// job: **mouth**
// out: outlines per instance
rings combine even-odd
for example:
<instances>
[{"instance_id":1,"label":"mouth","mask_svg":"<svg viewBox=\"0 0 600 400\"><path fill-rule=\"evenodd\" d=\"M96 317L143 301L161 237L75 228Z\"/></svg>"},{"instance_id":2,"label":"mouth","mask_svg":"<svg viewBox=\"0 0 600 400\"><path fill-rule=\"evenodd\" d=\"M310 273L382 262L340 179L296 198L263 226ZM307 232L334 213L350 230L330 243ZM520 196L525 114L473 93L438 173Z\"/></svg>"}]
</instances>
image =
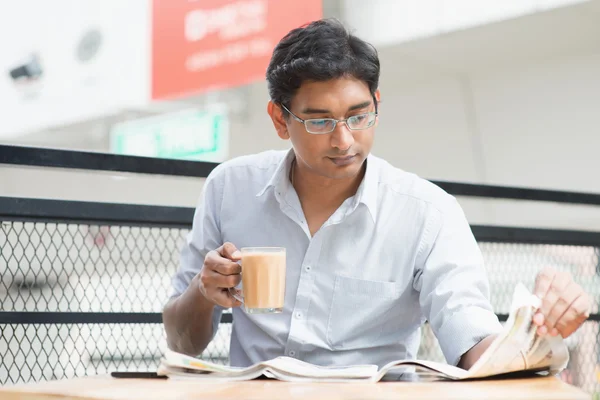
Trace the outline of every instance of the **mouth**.
<instances>
[{"instance_id":1,"label":"mouth","mask_svg":"<svg viewBox=\"0 0 600 400\"><path fill-rule=\"evenodd\" d=\"M337 157L329 157L332 162L337 165L341 166L348 165L354 162L357 157L357 155L349 155L351 156Z\"/></svg>"}]
</instances>

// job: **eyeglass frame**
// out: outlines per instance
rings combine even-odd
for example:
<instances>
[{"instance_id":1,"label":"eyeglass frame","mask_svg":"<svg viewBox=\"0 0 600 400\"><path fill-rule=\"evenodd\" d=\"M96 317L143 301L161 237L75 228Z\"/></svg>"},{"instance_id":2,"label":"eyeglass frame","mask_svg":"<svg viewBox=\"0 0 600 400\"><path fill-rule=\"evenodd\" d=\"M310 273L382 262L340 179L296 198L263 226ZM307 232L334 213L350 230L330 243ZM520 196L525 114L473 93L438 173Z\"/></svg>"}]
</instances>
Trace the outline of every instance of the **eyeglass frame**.
<instances>
[{"instance_id":1,"label":"eyeglass frame","mask_svg":"<svg viewBox=\"0 0 600 400\"><path fill-rule=\"evenodd\" d=\"M373 112L373 111L365 113L354 115L349 117L345 119L325 118L321 118L303 119L297 116L292 112L283 104L278 104L284 109L297 121L301 123L305 126L305 130L310 134L317 135L328 134L332 132L336 129L338 123L344 122L346 126L349 130L356 131L364 130L373 127L378 116L379 115L377 111ZM347 124L348 119L363 115L374 115L375 117L372 124L364 128L352 128ZM333 126L331 130L327 132L313 132L309 131L306 122L309 121L323 121L321 120L333 121Z\"/></svg>"}]
</instances>

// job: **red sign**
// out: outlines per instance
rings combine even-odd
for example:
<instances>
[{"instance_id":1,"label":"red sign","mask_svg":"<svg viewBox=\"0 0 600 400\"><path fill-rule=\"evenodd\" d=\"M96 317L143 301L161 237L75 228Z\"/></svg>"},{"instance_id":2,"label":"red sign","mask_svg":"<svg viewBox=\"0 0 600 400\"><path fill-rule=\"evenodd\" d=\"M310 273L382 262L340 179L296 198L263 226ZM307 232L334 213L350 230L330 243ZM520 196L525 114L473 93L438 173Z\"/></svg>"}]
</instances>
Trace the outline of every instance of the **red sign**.
<instances>
[{"instance_id":1,"label":"red sign","mask_svg":"<svg viewBox=\"0 0 600 400\"><path fill-rule=\"evenodd\" d=\"M153 0L152 21L152 99L175 98L207 91L246 84L255 81L265 79L265 74L272 51L279 40L290 30L320 18L322 14L322 0Z\"/></svg>"}]
</instances>

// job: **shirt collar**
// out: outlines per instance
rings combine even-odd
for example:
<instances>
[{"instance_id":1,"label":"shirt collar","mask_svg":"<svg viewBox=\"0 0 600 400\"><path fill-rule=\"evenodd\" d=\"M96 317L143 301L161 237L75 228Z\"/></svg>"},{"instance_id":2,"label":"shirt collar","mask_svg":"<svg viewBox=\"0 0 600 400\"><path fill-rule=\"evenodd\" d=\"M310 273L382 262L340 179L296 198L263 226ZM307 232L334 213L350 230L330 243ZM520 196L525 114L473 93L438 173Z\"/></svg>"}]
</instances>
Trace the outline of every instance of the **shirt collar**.
<instances>
[{"instance_id":1,"label":"shirt collar","mask_svg":"<svg viewBox=\"0 0 600 400\"><path fill-rule=\"evenodd\" d=\"M377 217L377 204L379 177L379 166L376 158L369 154L366 161L367 164L365 174L355 196L354 208L360 203L364 204L368 209L374 222ZM280 196L286 193L291 186L289 179L291 164L296 155L291 148L281 161L267 183L256 195L258 197L262 196L270 187L274 187Z\"/></svg>"},{"instance_id":2,"label":"shirt collar","mask_svg":"<svg viewBox=\"0 0 600 400\"><path fill-rule=\"evenodd\" d=\"M356 206L360 203L364 204L369 211L374 222L376 221L377 215L379 176L379 166L376 158L369 154L366 161L366 169L365 174L355 196L355 202Z\"/></svg>"},{"instance_id":3,"label":"shirt collar","mask_svg":"<svg viewBox=\"0 0 600 400\"><path fill-rule=\"evenodd\" d=\"M291 185L289 179L291 164L295 156L293 149L290 149L280 162L277 167L273 174L270 178L266 185L255 195L258 197L262 196L270 187L274 187L280 190L279 192L287 191L287 190Z\"/></svg>"}]
</instances>

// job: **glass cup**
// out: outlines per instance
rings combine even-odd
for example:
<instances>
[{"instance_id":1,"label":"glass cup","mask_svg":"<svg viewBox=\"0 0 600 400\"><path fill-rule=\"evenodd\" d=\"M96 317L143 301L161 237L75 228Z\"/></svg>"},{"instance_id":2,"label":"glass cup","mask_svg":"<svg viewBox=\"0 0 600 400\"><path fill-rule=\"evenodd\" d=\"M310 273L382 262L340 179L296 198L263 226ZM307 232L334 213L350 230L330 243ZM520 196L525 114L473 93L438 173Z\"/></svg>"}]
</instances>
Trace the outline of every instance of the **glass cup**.
<instances>
[{"instance_id":1,"label":"glass cup","mask_svg":"<svg viewBox=\"0 0 600 400\"><path fill-rule=\"evenodd\" d=\"M245 311L251 314L262 314L281 313L284 305L286 274L286 249L279 247L247 247L241 249L242 257L241 261L242 271L242 290L234 288L229 289L233 296L242 303Z\"/></svg>"}]
</instances>

